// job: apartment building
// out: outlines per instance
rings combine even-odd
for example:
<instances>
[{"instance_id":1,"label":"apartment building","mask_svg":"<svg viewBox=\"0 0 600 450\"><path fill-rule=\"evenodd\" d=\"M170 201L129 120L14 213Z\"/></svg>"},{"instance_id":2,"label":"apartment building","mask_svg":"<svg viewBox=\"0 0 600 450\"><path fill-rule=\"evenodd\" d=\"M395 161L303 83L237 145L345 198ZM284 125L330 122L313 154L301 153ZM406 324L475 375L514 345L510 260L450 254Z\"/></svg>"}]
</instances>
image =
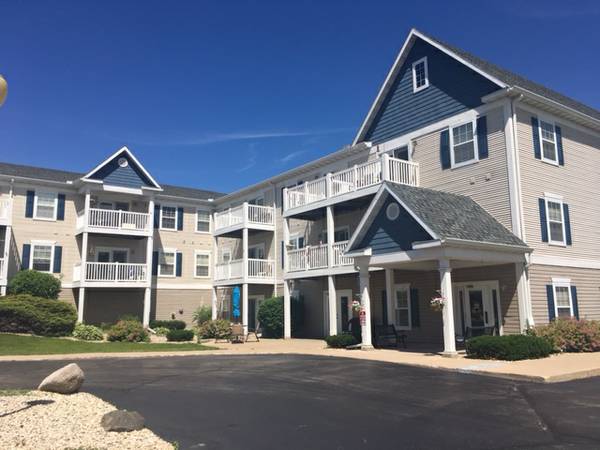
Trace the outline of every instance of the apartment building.
<instances>
[{"instance_id":1,"label":"apartment building","mask_svg":"<svg viewBox=\"0 0 600 450\"><path fill-rule=\"evenodd\" d=\"M63 262L74 268L73 279L63 270L64 294L79 306L80 315L104 313L121 308L126 298L143 309L145 316L183 315L203 302L213 304L213 316L232 318L232 296L241 295L241 320L248 329L255 326L259 301L272 295L284 296L285 337L319 337L348 330L348 321L357 313L352 302L359 299L363 346L371 346L371 326L391 323L408 335L409 342L439 343L448 354L455 352L455 337L478 332L515 333L558 317L600 318L600 251L598 224L600 205L593 192L600 179L600 112L583 104L412 29L391 68L352 145L254 185L226 195L158 186L128 152L128 156L141 175L133 187L141 191L128 209L142 214L158 228L135 232L128 227L114 234L77 224L77 211L82 211L82 224L88 224L97 203L116 179L119 153L86 175L62 177L67 203L64 213L72 223L62 233L71 233L71 249L62 253ZM9 222L5 236L5 259L4 278L17 268L13 260L31 261L37 239L60 240L48 236L44 226L26 219L28 187L18 179L3 188ZM105 239L123 239L129 243L131 263L145 264L146 277L137 290L131 283L103 287L77 273L77 267L91 267ZM292 299L297 299L303 320L292 331ZM441 295L448 306L441 313L431 310L430 299ZM196 277L197 263L209 261L208 276ZM102 255L103 264L117 264L124 254ZM165 230L179 226L182 207L184 230ZM183 261L182 277L177 277L178 260ZM119 211L115 198L108 211ZM56 260L56 249L44 261ZM41 203L34 197L33 209Z\"/></svg>"}]
</instances>

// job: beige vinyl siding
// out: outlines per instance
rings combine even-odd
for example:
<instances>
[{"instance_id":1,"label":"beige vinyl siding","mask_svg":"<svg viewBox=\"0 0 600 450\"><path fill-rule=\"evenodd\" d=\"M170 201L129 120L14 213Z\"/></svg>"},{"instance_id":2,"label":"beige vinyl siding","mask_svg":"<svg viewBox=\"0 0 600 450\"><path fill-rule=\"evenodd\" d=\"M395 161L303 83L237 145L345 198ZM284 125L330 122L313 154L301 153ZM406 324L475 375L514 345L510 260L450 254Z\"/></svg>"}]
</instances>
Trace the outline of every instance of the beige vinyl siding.
<instances>
[{"instance_id":1,"label":"beige vinyl siding","mask_svg":"<svg viewBox=\"0 0 600 450\"><path fill-rule=\"evenodd\" d=\"M535 254L550 256L592 259L598 260L600 256L600 203L598 197L598 187L600 183L600 137L585 133L559 120L555 121L561 128L565 165L555 166L537 159L534 155L533 138L531 122L532 113L519 109L517 113L518 124L517 128L526 243L535 249ZM553 246L541 241L541 229L538 203L538 199L544 197L544 193L560 194L569 208L573 245L566 247Z\"/></svg>"},{"instance_id":2,"label":"beige vinyl siding","mask_svg":"<svg viewBox=\"0 0 600 450\"><path fill-rule=\"evenodd\" d=\"M206 306L211 307L212 301L212 294L211 289L157 289L152 291L152 308L151 317L157 320L169 320L173 319L185 321L188 328L193 327L193 313L201 306Z\"/></svg>"}]
</instances>

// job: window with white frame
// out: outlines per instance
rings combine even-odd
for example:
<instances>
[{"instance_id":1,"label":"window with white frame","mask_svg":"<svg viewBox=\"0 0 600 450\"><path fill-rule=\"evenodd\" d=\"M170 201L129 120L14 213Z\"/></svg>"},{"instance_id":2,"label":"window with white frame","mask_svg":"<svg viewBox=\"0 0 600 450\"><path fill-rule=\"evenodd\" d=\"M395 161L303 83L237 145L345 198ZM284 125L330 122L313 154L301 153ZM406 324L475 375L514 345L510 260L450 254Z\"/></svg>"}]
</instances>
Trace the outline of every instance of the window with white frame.
<instances>
[{"instance_id":1,"label":"window with white frame","mask_svg":"<svg viewBox=\"0 0 600 450\"><path fill-rule=\"evenodd\" d=\"M563 204L562 200L558 198L546 197L545 199L546 207L549 242L553 244L565 245L565 230L563 210Z\"/></svg>"},{"instance_id":2,"label":"window with white frame","mask_svg":"<svg viewBox=\"0 0 600 450\"><path fill-rule=\"evenodd\" d=\"M349 239L349 226L344 226L334 229L334 243L348 241ZM323 244L327 244L328 242L327 230L322 230L319 234L319 241L323 243Z\"/></svg>"},{"instance_id":3,"label":"window with white frame","mask_svg":"<svg viewBox=\"0 0 600 450\"><path fill-rule=\"evenodd\" d=\"M197 210L197 226L196 231L206 233L210 232L210 213L206 211L202 210Z\"/></svg>"},{"instance_id":4,"label":"window with white frame","mask_svg":"<svg viewBox=\"0 0 600 450\"><path fill-rule=\"evenodd\" d=\"M291 237L289 242L291 249L291 250L295 250L300 249L305 247L305 241L303 236L300 236L296 235Z\"/></svg>"},{"instance_id":5,"label":"window with white frame","mask_svg":"<svg viewBox=\"0 0 600 450\"><path fill-rule=\"evenodd\" d=\"M175 277L176 254L176 250L164 250L159 253L158 275L166 277Z\"/></svg>"},{"instance_id":6,"label":"window with white frame","mask_svg":"<svg viewBox=\"0 0 600 450\"><path fill-rule=\"evenodd\" d=\"M36 192L35 201L35 209L34 218L38 219L49 220L56 220L57 212L58 197L57 193L49 192Z\"/></svg>"},{"instance_id":7,"label":"window with white frame","mask_svg":"<svg viewBox=\"0 0 600 450\"><path fill-rule=\"evenodd\" d=\"M555 127L552 123L540 120L539 133L540 131L540 139L542 150L542 160L555 164L558 164L558 156L556 135L555 131Z\"/></svg>"},{"instance_id":8,"label":"window with white frame","mask_svg":"<svg viewBox=\"0 0 600 450\"><path fill-rule=\"evenodd\" d=\"M228 263L232 260L231 259L232 252L230 248L223 248L221 254L221 262L224 263Z\"/></svg>"},{"instance_id":9,"label":"window with white frame","mask_svg":"<svg viewBox=\"0 0 600 450\"><path fill-rule=\"evenodd\" d=\"M195 253L195 277L209 277L209 272L210 256L208 252L201 252L199 251Z\"/></svg>"},{"instance_id":10,"label":"window with white frame","mask_svg":"<svg viewBox=\"0 0 600 450\"><path fill-rule=\"evenodd\" d=\"M30 268L37 271L42 272L52 272L52 263L53 245L49 244L32 244L32 256L30 264Z\"/></svg>"},{"instance_id":11,"label":"window with white frame","mask_svg":"<svg viewBox=\"0 0 600 450\"><path fill-rule=\"evenodd\" d=\"M397 328L404 329L409 329L411 325L410 320L410 290L408 285L395 285L394 306L394 322Z\"/></svg>"},{"instance_id":12,"label":"window with white frame","mask_svg":"<svg viewBox=\"0 0 600 450\"><path fill-rule=\"evenodd\" d=\"M177 230L177 208L172 206L161 206L161 217L160 228L170 230Z\"/></svg>"},{"instance_id":13,"label":"window with white frame","mask_svg":"<svg viewBox=\"0 0 600 450\"><path fill-rule=\"evenodd\" d=\"M413 91L414 93L421 91L429 86L428 69L427 56L418 60L412 64Z\"/></svg>"},{"instance_id":14,"label":"window with white frame","mask_svg":"<svg viewBox=\"0 0 600 450\"><path fill-rule=\"evenodd\" d=\"M573 316L573 305L571 295L571 289L570 280L560 280L554 279L553 282L554 297L555 313L555 317L560 318L568 318Z\"/></svg>"},{"instance_id":15,"label":"window with white frame","mask_svg":"<svg viewBox=\"0 0 600 450\"><path fill-rule=\"evenodd\" d=\"M470 122L457 126L451 128L450 139L451 137L451 159L452 167L455 167L471 163L478 160L476 143L474 122Z\"/></svg>"}]
</instances>

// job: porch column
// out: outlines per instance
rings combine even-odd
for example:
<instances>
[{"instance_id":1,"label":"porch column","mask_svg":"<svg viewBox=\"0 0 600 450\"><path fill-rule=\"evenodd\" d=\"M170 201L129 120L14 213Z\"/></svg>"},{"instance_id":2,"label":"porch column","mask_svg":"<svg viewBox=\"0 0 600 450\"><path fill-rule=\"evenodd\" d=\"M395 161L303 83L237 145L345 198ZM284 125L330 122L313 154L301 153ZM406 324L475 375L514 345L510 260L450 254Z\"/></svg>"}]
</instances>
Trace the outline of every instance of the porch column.
<instances>
[{"instance_id":1,"label":"porch column","mask_svg":"<svg viewBox=\"0 0 600 450\"><path fill-rule=\"evenodd\" d=\"M149 234L147 238L146 249L146 274L147 280L144 294L143 327L149 327L151 308L151 289L153 253L153 234L154 230L152 224L149 222ZM154 213L154 199L150 198L148 204L148 213L150 218L152 218Z\"/></svg>"},{"instance_id":2,"label":"porch column","mask_svg":"<svg viewBox=\"0 0 600 450\"><path fill-rule=\"evenodd\" d=\"M85 282L87 277L87 265L88 233L86 230L82 235L81 255L80 278L80 284L78 304L78 322L83 323L84 313ZM86 198L86 204L88 201Z\"/></svg>"},{"instance_id":3,"label":"porch column","mask_svg":"<svg viewBox=\"0 0 600 450\"><path fill-rule=\"evenodd\" d=\"M143 325L145 328L149 327L150 318L151 304L151 289L150 287L146 287L144 291L144 298L143 321Z\"/></svg>"},{"instance_id":4,"label":"porch column","mask_svg":"<svg viewBox=\"0 0 600 450\"><path fill-rule=\"evenodd\" d=\"M328 263L328 267L331 268L334 266L334 257L333 248L335 228L334 219L333 206L326 206L326 218L327 240L327 247Z\"/></svg>"},{"instance_id":5,"label":"porch column","mask_svg":"<svg viewBox=\"0 0 600 450\"><path fill-rule=\"evenodd\" d=\"M85 294L85 290L84 286L79 288L78 303L78 317L77 322L79 323L83 323L84 315L84 308Z\"/></svg>"},{"instance_id":6,"label":"porch column","mask_svg":"<svg viewBox=\"0 0 600 450\"><path fill-rule=\"evenodd\" d=\"M290 281L285 279L283 284L284 290L284 338L287 339L291 338L291 302Z\"/></svg>"},{"instance_id":7,"label":"porch column","mask_svg":"<svg viewBox=\"0 0 600 450\"><path fill-rule=\"evenodd\" d=\"M3 256L2 256L4 260L3 273L0 273L0 279L4 278L4 280L8 281L8 270L10 254L10 247L12 239L12 225L7 225L5 229L5 242L3 252ZM4 286L2 295L6 295L6 286Z\"/></svg>"},{"instance_id":8,"label":"porch column","mask_svg":"<svg viewBox=\"0 0 600 450\"><path fill-rule=\"evenodd\" d=\"M248 264L249 266L248 259L248 228L244 226L243 230L242 239L242 245L243 253L242 257L243 261L243 280L246 284L248 276Z\"/></svg>"},{"instance_id":9,"label":"porch column","mask_svg":"<svg viewBox=\"0 0 600 450\"><path fill-rule=\"evenodd\" d=\"M337 334L337 296L335 282L335 277L332 275L328 275L328 305L329 327L329 335L331 336Z\"/></svg>"},{"instance_id":10,"label":"porch column","mask_svg":"<svg viewBox=\"0 0 600 450\"><path fill-rule=\"evenodd\" d=\"M284 273L288 272L288 258L289 232L289 218L283 218L283 248L282 252L283 260L283 265Z\"/></svg>"},{"instance_id":11,"label":"porch column","mask_svg":"<svg viewBox=\"0 0 600 450\"><path fill-rule=\"evenodd\" d=\"M246 335L248 331L248 284L243 282L242 287L242 322L244 331L244 335Z\"/></svg>"},{"instance_id":12,"label":"porch column","mask_svg":"<svg viewBox=\"0 0 600 450\"><path fill-rule=\"evenodd\" d=\"M455 356L456 354L454 319L452 292L451 268L448 260L439 260L439 268L441 284L440 292L445 299L445 303L442 311L443 319L444 352L442 353L446 356Z\"/></svg>"},{"instance_id":13,"label":"porch column","mask_svg":"<svg viewBox=\"0 0 600 450\"><path fill-rule=\"evenodd\" d=\"M0 296L6 296L7 288L8 287L4 285L0 287Z\"/></svg>"},{"instance_id":14,"label":"porch column","mask_svg":"<svg viewBox=\"0 0 600 450\"><path fill-rule=\"evenodd\" d=\"M358 263L359 271L359 279L362 311L364 311L364 319L361 318L362 343L361 348L364 350L368 350L373 348L372 344L371 331L370 289L369 286L370 279L369 270L369 257L360 257L355 259L355 264Z\"/></svg>"},{"instance_id":15,"label":"porch column","mask_svg":"<svg viewBox=\"0 0 600 450\"><path fill-rule=\"evenodd\" d=\"M216 320L218 315L217 304L218 303L217 298L217 288L213 286L212 290L211 307L211 318L212 320Z\"/></svg>"},{"instance_id":16,"label":"porch column","mask_svg":"<svg viewBox=\"0 0 600 450\"><path fill-rule=\"evenodd\" d=\"M394 269L385 269L386 291L387 324L395 324L395 317L393 316L394 308L395 297L394 288Z\"/></svg>"},{"instance_id":17,"label":"porch column","mask_svg":"<svg viewBox=\"0 0 600 450\"><path fill-rule=\"evenodd\" d=\"M532 313L530 292L528 275L525 263L516 263L515 266L516 272L517 288L519 315L521 333L530 327L534 325L534 321ZM502 320L501 316L498 320Z\"/></svg>"}]
</instances>

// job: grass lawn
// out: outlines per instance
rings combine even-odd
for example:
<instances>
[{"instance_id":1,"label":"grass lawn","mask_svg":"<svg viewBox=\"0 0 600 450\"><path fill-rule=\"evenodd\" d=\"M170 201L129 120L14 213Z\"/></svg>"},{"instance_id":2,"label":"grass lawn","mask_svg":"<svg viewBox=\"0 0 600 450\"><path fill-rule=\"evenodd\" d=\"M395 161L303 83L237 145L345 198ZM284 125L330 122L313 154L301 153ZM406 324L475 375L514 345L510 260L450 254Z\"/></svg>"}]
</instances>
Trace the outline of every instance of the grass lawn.
<instances>
[{"instance_id":1,"label":"grass lawn","mask_svg":"<svg viewBox=\"0 0 600 450\"><path fill-rule=\"evenodd\" d=\"M214 348L196 343L180 343L176 344L166 343L141 343L119 342L94 342L78 341L66 339L18 335L10 334L0 334L0 355L32 355L55 354L94 353L140 352L179 351L209 350Z\"/></svg>"}]
</instances>

